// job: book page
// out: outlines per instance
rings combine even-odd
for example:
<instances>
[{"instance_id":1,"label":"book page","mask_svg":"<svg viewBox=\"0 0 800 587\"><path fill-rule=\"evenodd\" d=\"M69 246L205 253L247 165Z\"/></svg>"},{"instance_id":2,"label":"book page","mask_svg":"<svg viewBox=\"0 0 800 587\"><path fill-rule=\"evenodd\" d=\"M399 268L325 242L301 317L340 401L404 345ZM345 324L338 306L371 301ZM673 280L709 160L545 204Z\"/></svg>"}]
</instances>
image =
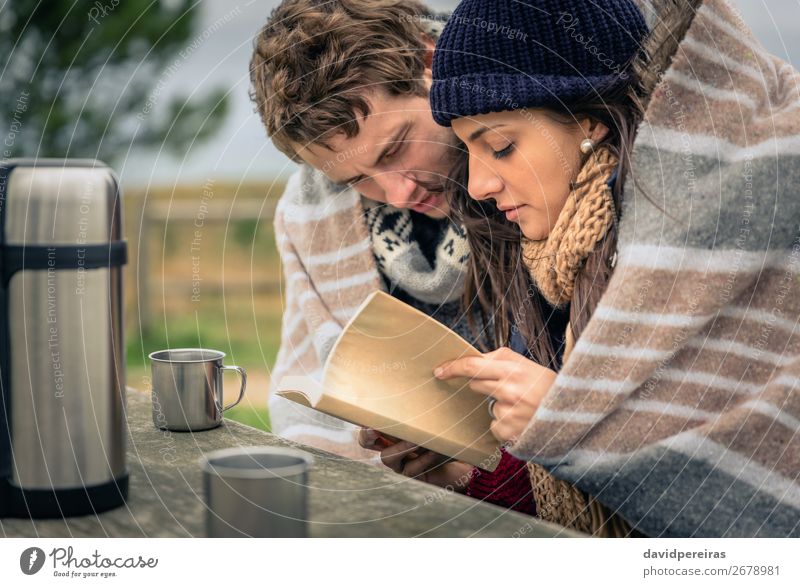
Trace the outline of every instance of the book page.
<instances>
[{"instance_id":1,"label":"book page","mask_svg":"<svg viewBox=\"0 0 800 587\"><path fill-rule=\"evenodd\" d=\"M313 378L309 376L295 375L289 375L282 378L276 390L276 393L294 402L307 407L316 408L323 394L323 388L321 384Z\"/></svg>"},{"instance_id":2,"label":"book page","mask_svg":"<svg viewBox=\"0 0 800 587\"><path fill-rule=\"evenodd\" d=\"M464 356L479 355L480 352L451 330L423 313L383 292L375 292L364 303L361 310L347 326L329 355L324 377L324 396L318 407L326 412L323 402L336 404L336 416L415 443L489 470L494 469L499 443L489 432L490 421L486 397L470 390L465 379L443 382L433 377L433 369L443 362Z\"/></svg>"}]
</instances>

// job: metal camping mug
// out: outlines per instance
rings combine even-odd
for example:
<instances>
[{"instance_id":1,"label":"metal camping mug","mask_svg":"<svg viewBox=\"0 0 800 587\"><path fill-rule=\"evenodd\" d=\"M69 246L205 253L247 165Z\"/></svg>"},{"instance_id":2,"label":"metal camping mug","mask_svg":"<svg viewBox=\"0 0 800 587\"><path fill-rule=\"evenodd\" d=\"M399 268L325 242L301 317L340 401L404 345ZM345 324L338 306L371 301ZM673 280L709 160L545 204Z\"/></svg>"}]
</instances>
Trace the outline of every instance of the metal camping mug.
<instances>
[{"instance_id":1,"label":"metal camping mug","mask_svg":"<svg viewBox=\"0 0 800 587\"><path fill-rule=\"evenodd\" d=\"M204 349L174 349L151 352L152 381L153 422L157 428L175 431L199 431L211 429L221 425L223 412L237 405L244 397L247 378L245 370L239 366L223 366L224 352ZM223 380L222 375L225 370L232 370L238 373L241 379L241 386L238 399L233 404L223 407Z\"/></svg>"},{"instance_id":2,"label":"metal camping mug","mask_svg":"<svg viewBox=\"0 0 800 587\"><path fill-rule=\"evenodd\" d=\"M200 458L206 504L206 529L208 537L217 538L239 537L286 538L308 536L308 472L313 464L312 456L299 450L272 447L241 447L215 451Z\"/></svg>"}]
</instances>

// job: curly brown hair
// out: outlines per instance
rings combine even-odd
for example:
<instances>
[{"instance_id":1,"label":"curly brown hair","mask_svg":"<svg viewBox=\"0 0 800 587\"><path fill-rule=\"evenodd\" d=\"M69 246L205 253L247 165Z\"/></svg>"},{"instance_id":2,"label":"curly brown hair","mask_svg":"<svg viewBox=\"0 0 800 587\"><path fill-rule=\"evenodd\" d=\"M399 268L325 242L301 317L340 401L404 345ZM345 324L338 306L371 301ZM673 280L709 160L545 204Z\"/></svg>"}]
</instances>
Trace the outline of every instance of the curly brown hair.
<instances>
[{"instance_id":1,"label":"curly brown hair","mask_svg":"<svg viewBox=\"0 0 800 587\"><path fill-rule=\"evenodd\" d=\"M291 159L298 161L295 146L324 142L332 134L342 133L350 139L359 133L357 116L369 116L368 94L378 88L392 95L428 96L422 77L425 66L425 36L433 39L429 31L431 12L422 3L411 0L285 0L275 9L256 37L250 65L251 90L250 95L273 143Z\"/></svg>"}]
</instances>

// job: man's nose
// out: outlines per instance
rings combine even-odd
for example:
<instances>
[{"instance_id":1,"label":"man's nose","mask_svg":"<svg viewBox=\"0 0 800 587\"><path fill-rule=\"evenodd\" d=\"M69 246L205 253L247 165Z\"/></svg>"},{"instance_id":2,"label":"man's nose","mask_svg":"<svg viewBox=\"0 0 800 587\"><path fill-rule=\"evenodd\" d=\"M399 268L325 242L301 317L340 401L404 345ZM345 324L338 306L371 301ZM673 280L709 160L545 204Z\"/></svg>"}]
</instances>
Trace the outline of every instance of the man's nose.
<instances>
[{"instance_id":1,"label":"man's nose","mask_svg":"<svg viewBox=\"0 0 800 587\"><path fill-rule=\"evenodd\" d=\"M417 203L411 199L418 186L413 180L398 172L387 172L373 177L374 181L383 189L387 203L397 208L405 208Z\"/></svg>"}]
</instances>

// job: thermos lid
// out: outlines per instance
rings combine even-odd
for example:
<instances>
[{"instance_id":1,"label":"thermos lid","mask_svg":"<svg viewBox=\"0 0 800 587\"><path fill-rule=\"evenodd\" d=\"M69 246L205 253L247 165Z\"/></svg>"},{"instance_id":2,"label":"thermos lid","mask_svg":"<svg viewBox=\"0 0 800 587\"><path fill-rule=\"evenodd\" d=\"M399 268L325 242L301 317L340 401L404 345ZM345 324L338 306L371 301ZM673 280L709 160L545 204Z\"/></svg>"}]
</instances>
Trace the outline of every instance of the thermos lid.
<instances>
[{"instance_id":1,"label":"thermos lid","mask_svg":"<svg viewBox=\"0 0 800 587\"><path fill-rule=\"evenodd\" d=\"M103 244L121 239L121 202L118 181L112 169L101 161L86 159L10 159L0 164L0 193L3 197L2 225L3 238L0 242L7 245L48 246L66 245L71 246Z\"/></svg>"}]
</instances>

